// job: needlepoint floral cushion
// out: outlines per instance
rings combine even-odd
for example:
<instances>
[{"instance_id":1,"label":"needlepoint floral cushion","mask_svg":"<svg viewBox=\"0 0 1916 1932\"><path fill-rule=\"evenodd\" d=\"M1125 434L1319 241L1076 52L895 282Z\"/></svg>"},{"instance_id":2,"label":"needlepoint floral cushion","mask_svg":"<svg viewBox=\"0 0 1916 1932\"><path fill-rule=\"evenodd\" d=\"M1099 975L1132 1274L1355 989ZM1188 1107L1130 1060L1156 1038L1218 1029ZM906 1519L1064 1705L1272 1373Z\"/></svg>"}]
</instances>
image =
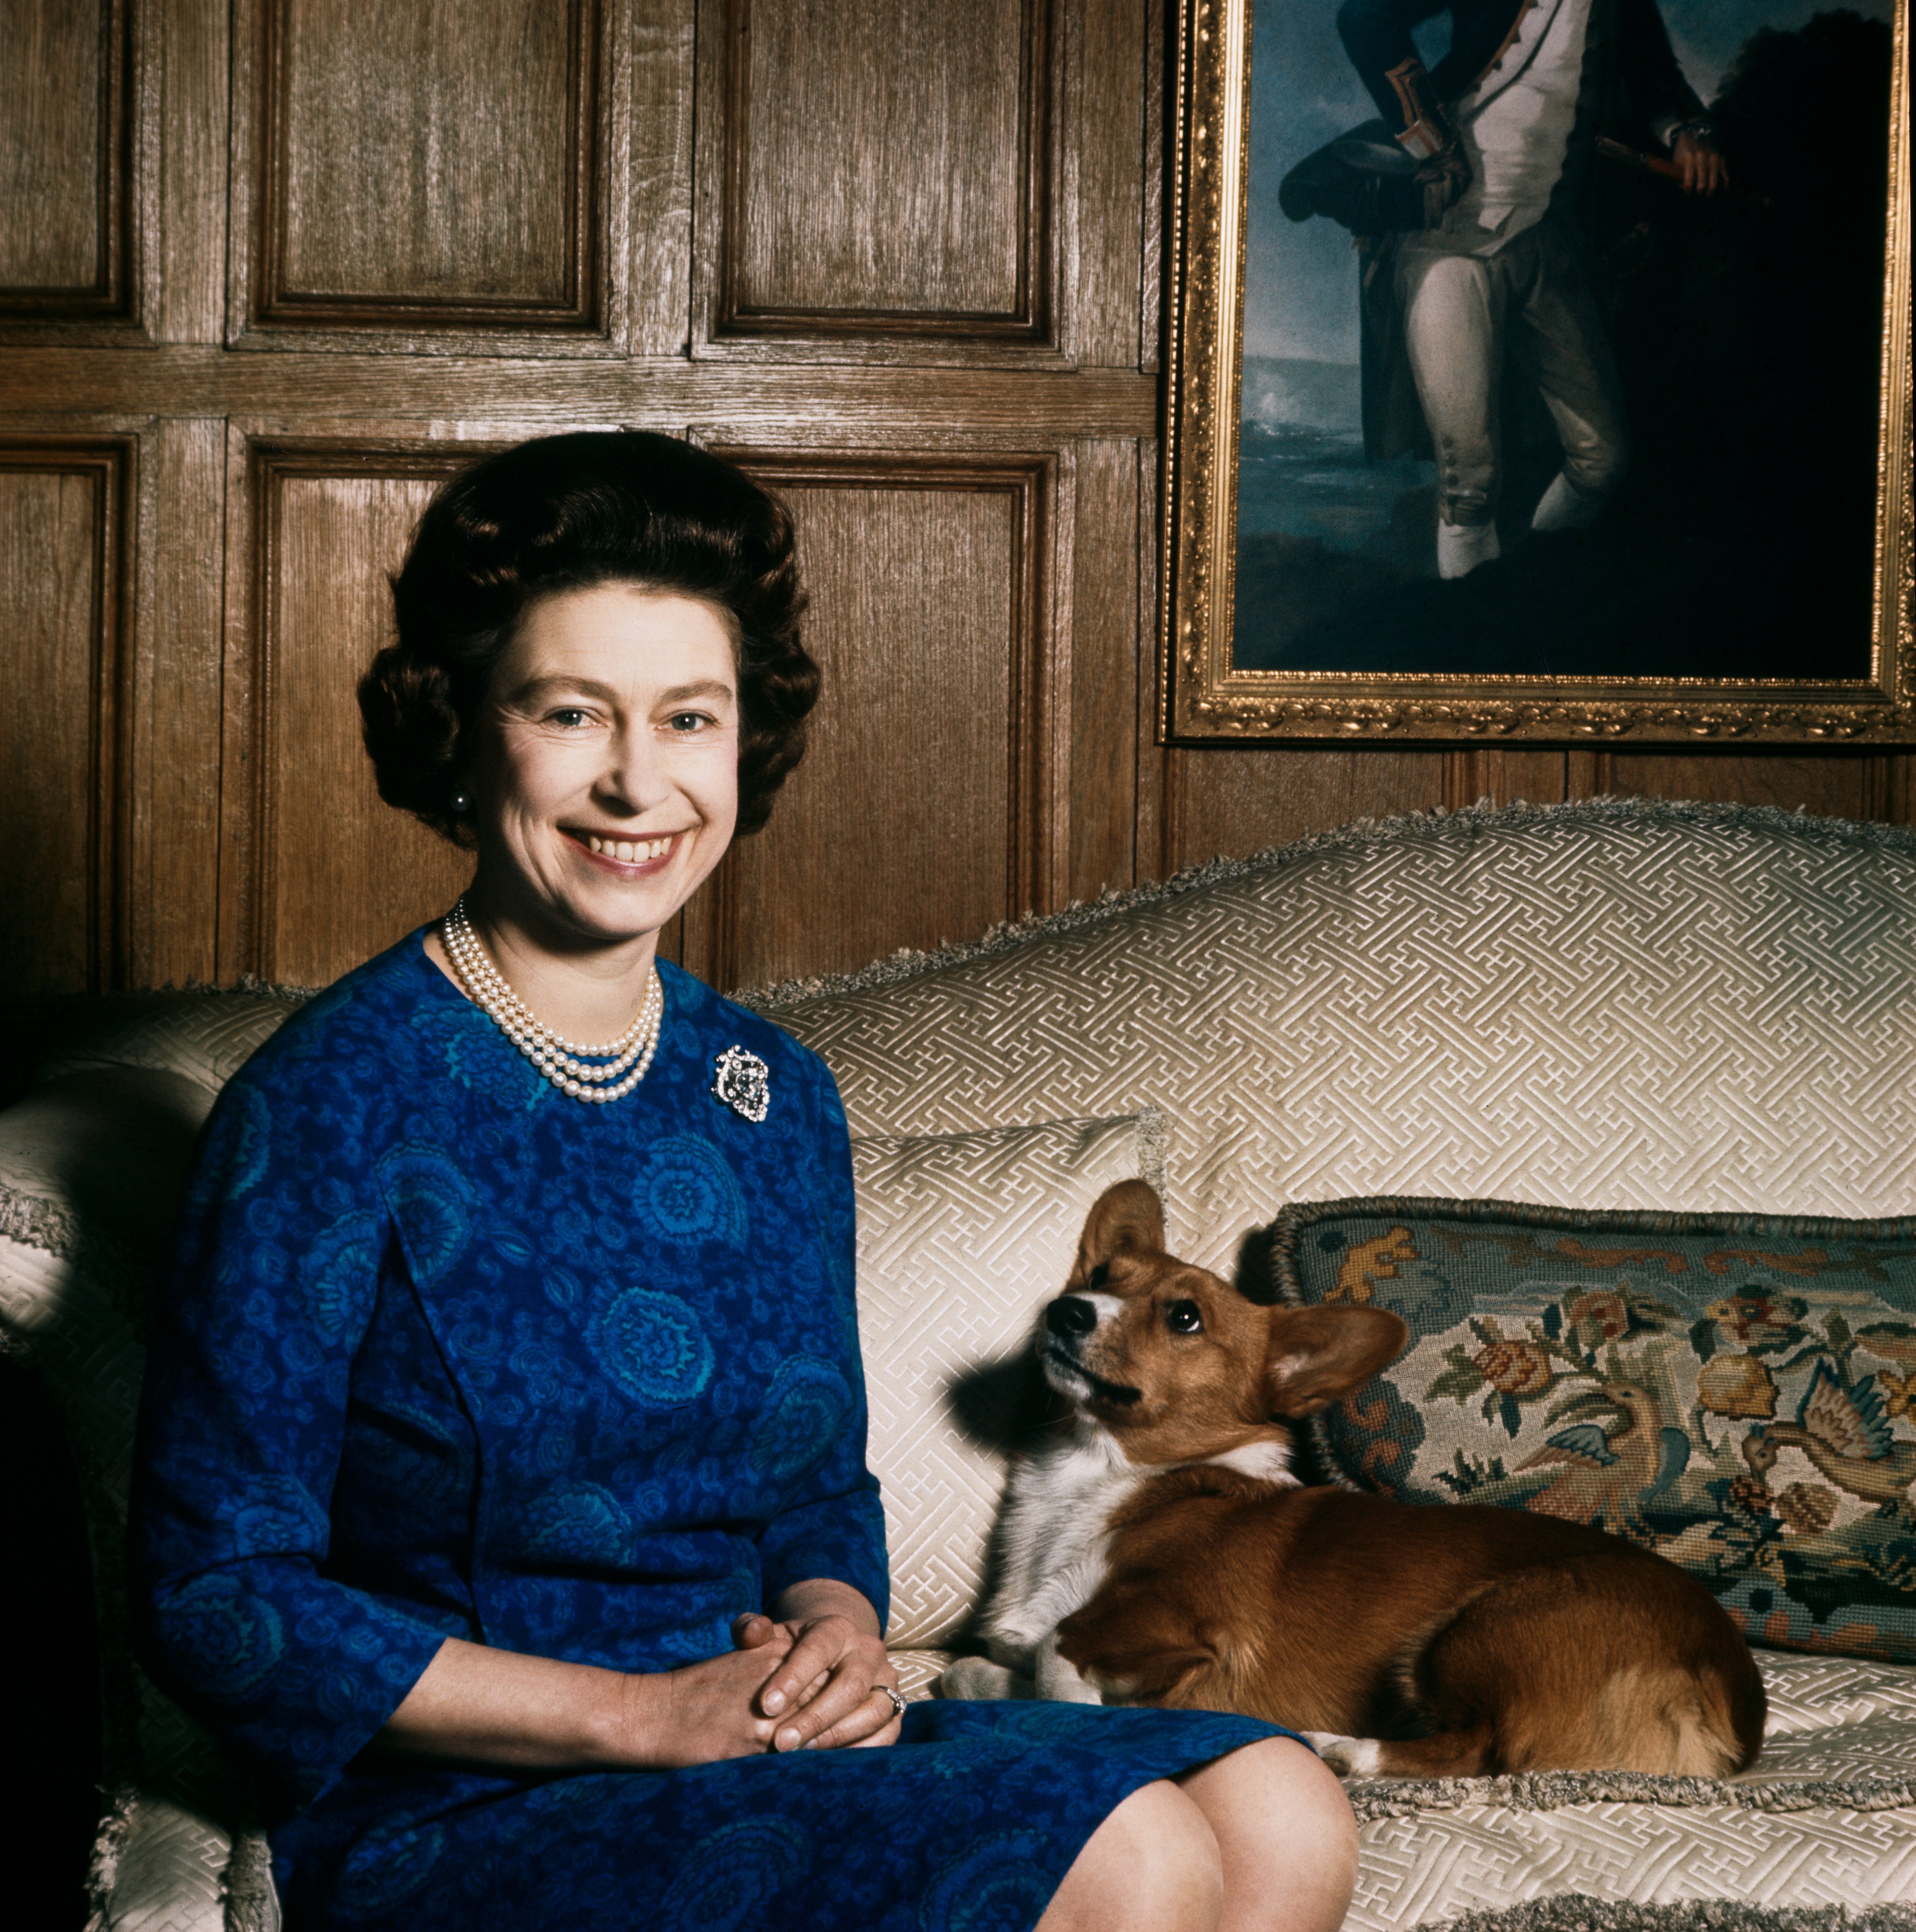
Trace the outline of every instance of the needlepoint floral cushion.
<instances>
[{"instance_id":1,"label":"needlepoint floral cushion","mask_svg":"<svg viewBox=\"0 0 1916 1932\"><path fill-rule=\"evenodd\" d=\"M1327 1478L1417 1504L1467 1502L1519 1508L1591 1524L1654 1549L1705 1581L1751 1640L1782 1648L1916 1661L1916 1220L1855 1220L1559 1210L1498 1202L1382 1197L1292 1207L1268 1231L1273 1296L1292 1304L1369 1304L1394 1310L1411 1330L1406 1352L1381 1376L1309 1421L1311 1442Z\"/></svg>"}]
</instances>

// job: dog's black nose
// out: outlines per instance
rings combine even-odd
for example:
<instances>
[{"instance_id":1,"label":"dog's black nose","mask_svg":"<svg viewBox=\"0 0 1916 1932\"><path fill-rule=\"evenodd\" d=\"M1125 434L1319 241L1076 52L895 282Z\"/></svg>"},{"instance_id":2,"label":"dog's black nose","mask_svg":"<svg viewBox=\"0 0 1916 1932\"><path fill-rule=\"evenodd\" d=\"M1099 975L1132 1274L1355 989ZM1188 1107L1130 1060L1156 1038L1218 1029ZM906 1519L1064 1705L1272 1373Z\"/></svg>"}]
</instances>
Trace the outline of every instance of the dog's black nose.
<instances>
[{"instance_id":1,"label":"dog's black nose","mask_svg":"<svg viewBox=\"0 0 1916 1932\"><path fill-rule=\"evenodd\" d=\"M1096 1310L1088 1300L1066 1294L1054 1300L1047 1310L1045 1323L1050 1333L1060 1336L1087 1334L1096 1328L1098 1318Z\"/></svg>"}]
</instances>

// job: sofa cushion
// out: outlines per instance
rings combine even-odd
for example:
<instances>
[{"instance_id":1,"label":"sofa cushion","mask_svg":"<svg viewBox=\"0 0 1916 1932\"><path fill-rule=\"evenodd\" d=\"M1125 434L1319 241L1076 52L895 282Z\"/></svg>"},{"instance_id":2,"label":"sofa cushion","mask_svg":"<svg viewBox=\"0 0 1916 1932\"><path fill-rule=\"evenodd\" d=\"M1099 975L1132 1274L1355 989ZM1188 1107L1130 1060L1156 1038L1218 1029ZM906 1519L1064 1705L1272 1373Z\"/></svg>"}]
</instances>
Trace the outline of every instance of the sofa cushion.
<instances>
[{"instance_id":1,"label":"sofa cushion","mask_svg":"<svg viewBox=\"0 0 1916 1932\"><path fill-rule=\"evenodd\" d=\"M1159 1107L1168 1119L1168 1219L1174 1252L1227 1271L1237 1236L1289 1202L1384 1193L1513 1198L1564 1205L1843 1215L1916 1214L1916 837L1908 832L1749 808L1605 800L1554 808L1515 807L1362 825L995 934L979 944L751 996L832 1067L855 1133L920 1133Z\"/></svg>"},{"instance_id":2,"label":"sofa cushion","mask_svg":"<svg viewBox=\"0 0 1916 1932\"><path fill-rule=\"evenodd\" d=\"M1326 1474L1413 1502L1471 1502L1528 1509L1598 1526L1653 1547L1705 1580L1752 1640L1785 1648L1916 1661L1916 1220L1865 1221L1555 1210L1510 1203L1382 1198L1293 1207L1268 1231L1270 1287L1291 1304L1369 1304L1392 1310L1411 1326L1411 1345L1388 1370L1308 1424Z\"/></svg>"},{"instance_id":3,"label":"sofa cushion","mask_svg":"<svg viewBox=\"0 0 1916 1932\"><path fill-rule=\"evenodd\" d=\"M128 1652L124 1550L130 1460L144 1353L145 1316L167 1256L195 1138L214 1096L199 1081L173 1067L108 1059L66 1067L0 1117L0 1345L21 1353L42 1378L63 1418L88 1517L102 1653L103 1776L109 1786L130 1781L193 1810L229 1819L247 1816L247 1778L219 1745L144 1675Z\"/></svg>"},{"instance_id":4,"label":"sofa cushion","mask_svg":"<svg viewBox=\"0 0 1916 1932\"><path fill-rule=\"evenodd\" d=\"M1162 1184L1162 1122L1150 1113L1102 1120L1061 1121L979 1132L854 1139L853 1156L857 1200L859 1320L871 1416L870 1462L883 1486L893 1594L886 1640L894 1646L939 1646L960 1630L979 1598L1009 1449L1014 1443L1028 1395L1029 1340L1038 1309L1063 1288L1089 1208L1108 1185L1141 1177Z\"/></svg>"},{"instance_id":5,"label":"sofa cushion","mask_svg":"<svg viewBox=\"0 0 1916 1932\"><path fill-rule=\"evenodd\" d=\"M97 1001L72 1001L55 1020L38 1072L41 1082L108 1066L137 1066L182 1075L203 1090L208 1100L303 1001L305 989L278 988L217 993L127 994Z\"/></svg>"}]
</instances>

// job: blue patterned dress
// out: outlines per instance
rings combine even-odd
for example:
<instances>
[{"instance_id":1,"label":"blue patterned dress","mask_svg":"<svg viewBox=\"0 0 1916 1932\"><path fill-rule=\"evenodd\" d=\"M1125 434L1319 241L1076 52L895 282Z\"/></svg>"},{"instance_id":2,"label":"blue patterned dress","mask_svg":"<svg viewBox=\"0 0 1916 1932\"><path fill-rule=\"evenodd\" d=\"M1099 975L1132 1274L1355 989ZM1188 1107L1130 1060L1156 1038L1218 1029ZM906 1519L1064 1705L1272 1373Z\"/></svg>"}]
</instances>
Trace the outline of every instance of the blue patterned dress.
<instances>
[{"instance_id":1,"label":"blue patterned dress","mask_svg":"<svg viewBox=\"0 0 1916 1932\"><path fill-rule=\"evenodd\" d=\"M292 1928L1029 1928L1096 1825L1132 1790L1274 1732L1241 1718L1043 1705L914 1705L896 1748L765 1756L662 1773L515 1774L360 1756L448 1636L626 1671L657 1672L729 1650L730 1622L802 1579L841 1578L885 1612L888 1594L880 1502L863 1459L866 1424L854 1312L852 1192L846 1126L830 1075L787 1035L666 966L664 1028L649 1077L623 1101L587 1107L555 1091L432 964L415 934L313 1000L229 1083L208 1124L149 1370L133 1549L148 1654L163 1681L258 1763L280 1806L274 1868ZM770 1111L756 1124L714 1094L715 1060L736 1044L768 1064Z\"/></svg>"}]
</instances>

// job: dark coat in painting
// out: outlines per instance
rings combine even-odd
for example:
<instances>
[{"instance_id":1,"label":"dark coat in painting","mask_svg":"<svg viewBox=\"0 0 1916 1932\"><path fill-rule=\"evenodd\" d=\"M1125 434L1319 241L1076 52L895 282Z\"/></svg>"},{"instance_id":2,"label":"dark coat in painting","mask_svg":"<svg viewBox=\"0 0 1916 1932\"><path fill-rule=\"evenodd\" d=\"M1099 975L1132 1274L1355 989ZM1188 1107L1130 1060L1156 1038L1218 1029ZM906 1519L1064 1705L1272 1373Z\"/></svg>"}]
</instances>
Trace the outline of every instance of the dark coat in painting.
<instances>
[{"instance_id":1,"label":"dark coat in painting","mask_svg":"<svg viewBox=\"0 0 1916 1932\"><path fill-rule=\"evenodd\" d=\"M1705 110L1679 68L1655 0L1592 0L1580 98L1564 174L1552 197L1552 216L1581 228L1588 226L1591 164L1598 135L1608 134L1639 148L1660 146L1654 131L1658 124L1699 118ZM1357 72L1393 131L1405 125L1402 104L1387 74L1418 55L1411 29L1447 10L1452 19L1452 45L1430 77L1446 107L1471 92L1496 68L1534 0L1345 0L1337 14L1339 34ZM1373 459L1431 454L1429 437L1412 381L1390 262L1395 242L1388 236L1366 248L1363 259L1362 316L1363 414L1366 454Z\"/></svg>"}]
</instances>

